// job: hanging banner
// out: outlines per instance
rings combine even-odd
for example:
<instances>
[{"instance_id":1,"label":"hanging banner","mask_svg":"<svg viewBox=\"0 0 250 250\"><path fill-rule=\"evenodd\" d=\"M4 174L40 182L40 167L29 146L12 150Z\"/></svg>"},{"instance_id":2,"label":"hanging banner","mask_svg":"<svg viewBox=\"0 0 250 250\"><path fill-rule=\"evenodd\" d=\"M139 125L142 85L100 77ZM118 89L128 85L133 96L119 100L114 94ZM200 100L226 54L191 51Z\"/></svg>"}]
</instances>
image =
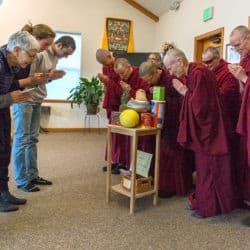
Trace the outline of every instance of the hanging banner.
<instances>
[{"instance_id":1,"label":"hanging banner","mask_svg":"<svg viewBox=\"0 0 250 250\"><path fill-rule=\"evenodd\" d=\"M102 42L102 48L108 49L110 51L134 52L134 47L133 32L132 21L123 19L111 18L106 18L106 22L105 24Z\"/></svg>"}]
</instances>

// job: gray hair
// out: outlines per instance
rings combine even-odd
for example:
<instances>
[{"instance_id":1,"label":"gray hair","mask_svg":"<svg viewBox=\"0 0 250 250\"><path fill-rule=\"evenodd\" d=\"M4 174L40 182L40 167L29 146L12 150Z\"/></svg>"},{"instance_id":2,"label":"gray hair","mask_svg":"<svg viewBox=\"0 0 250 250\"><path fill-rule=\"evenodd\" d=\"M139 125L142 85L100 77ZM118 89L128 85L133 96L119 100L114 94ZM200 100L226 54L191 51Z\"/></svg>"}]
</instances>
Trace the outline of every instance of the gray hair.
<instances>
[{"instance_id":1,"label":"gray hair","mask_svg":"<svg viewBox=\"0 0 250 250\"><path fill-rule=\"evenodd\" d=\"M239 33L241 38L246 38L249 34L250 36L250 32L248 28L249 27L247 27L243 25L238 25L240 26L235 27L232 31L230 35L230 37L234 35L236 31L237 32Z\"/></svg>"},{"instance_id":2,"label":"gray hair","mask_svg":"<svg viewBox=\"0 0 250 250\"><path fill-rule=\"evenodd\" d=\"M13 52L15 47L19 47L21 50L26 51L33 49L40 50L40 47L38 42L29 32L25 31L18 31L10 36L8 42L7 46L7 50L10 52Z\"/></svg>"},{"instance_id":3,"label":"gray hair","mask_svg":"<svg viewBox=\"0 0 250 250\"><path fill-rule=\"evenodd\" d=\"M220 58L220 53L218 48L212 47L207 47L209 48L205 49L203 53L201 54L204 55L209 52L210 53L212 54L213 58Z\"/></svg>"},{"instance_id":4,"label":"gray hair","mask_svg":"<svg viewBox=\"0 0 250 250\"><path fill-rule=\"evenodd\" d=\"M168 50L165 56L164 57L164 63L165 65L166 58L171 57L169 58L174 59L181 58L185 64L188 64L188 60L187 60L186 56L182 50L175 48Z\"/></svg>"},{"instance_id":5,"label":"gray hair","mask_svg":"<svg viewBox=\"0 0 250 250\"><path fill-rule=\"evenodd\" d=\"M153 74L157 68L157 65L153 64L150 62L144 62L140 65L139 69L139 73L140 77L145 77L143 76L149 75L149 76L153 75Z\"/></svg>"}]
</instances>

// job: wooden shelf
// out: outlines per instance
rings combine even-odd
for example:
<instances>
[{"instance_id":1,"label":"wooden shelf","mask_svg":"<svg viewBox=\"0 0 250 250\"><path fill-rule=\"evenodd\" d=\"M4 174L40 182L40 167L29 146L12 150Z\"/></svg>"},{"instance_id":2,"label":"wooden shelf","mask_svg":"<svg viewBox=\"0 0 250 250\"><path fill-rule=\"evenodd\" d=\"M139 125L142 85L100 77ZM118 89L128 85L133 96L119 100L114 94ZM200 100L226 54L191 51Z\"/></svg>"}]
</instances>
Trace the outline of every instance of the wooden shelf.
<instances>
[{"instance_id":1,"label":"wooden shelf","mask_svg":"<svg viewBox=\"0 0 250 250\"><path fill-rule=\"evenodd\" d=\"M106 201L108 202L110 201L111 191L117 192L130 198L130 214L133 214L135 211L135 200L144 196L153 195L153 204L157 206L158 198L159 169L160 144L160 137L161 131L157 128L125 128L121 126L111 125L107 125L107 136L108 141L107 156L107 163L106 188ZM130 168L132 172L131 179L131 191L124 189L120 184L116 185L112 185L111 178L111 165L112 133L115 133L130 136L131 138L131 159ZM136 162L137 156L138 136L146 136L148 135L154 135L156 138L155 159L154 180L154 186L152 190L145 192L136 194L135 186L136 178Z\"/></svg>"},{"instance_id":2,"label":"wooden shelf","mask_svg":"<svg viewBox=\"0 0 250 250\"><path fill-rule=\"evenodd\" d=\"M132 197L131 192L132 191L127 190L124 188L123 188L121 184L116 184L118 185L115 185L111 187L112 191L122 194L128 197ZM155 192L156 191L152 189L152 190L145 192L135 194L135 198L141 198L145 196L154 194Z\"/></svg>"}]
</instances>

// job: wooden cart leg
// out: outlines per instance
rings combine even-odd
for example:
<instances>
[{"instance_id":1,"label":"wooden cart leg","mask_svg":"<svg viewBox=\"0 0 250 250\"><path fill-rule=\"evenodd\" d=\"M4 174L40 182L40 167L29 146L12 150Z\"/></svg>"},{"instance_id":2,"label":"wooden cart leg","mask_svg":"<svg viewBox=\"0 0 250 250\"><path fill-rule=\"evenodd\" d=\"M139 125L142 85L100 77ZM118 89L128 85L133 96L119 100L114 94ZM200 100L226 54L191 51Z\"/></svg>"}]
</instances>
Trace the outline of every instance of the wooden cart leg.
<instances>
[{"instance_id":1,"label":"wooden cart leg","mask_svg":"<svg viewBox=\"0 0 250 250\"><path fill-rule=\"evenodd\" d=\"M112 140L112 135L111 130L112 129L108 128L107 133L107 167L106 184L106 202L108 203L110 201L111 187L111 156Z\"/></svg>"},{"instance_id":2,"label":"wooden cart leg","mask_svg":"<svg viewBox=\"0 0 250 250\"><path fill-rule=\"evenodd\" d=\"M156 206L158 202L158 198L159 180L159 171L160 149L160 136L161 132L159 128L157 131L156 137L156 141L155 158L155 163L154 180L154 190L155 192L153 198L153 205Z\"/></svg>"},{"instance_id":3,"label":"wooden cart leg","mask_svg":"<svg viewBox=\"0 0 250 250\"><path fill-rule=\"evenodd\" d=\"M131 144L131 168L132 174L131 179L132 179L130 203L130 214L134 214L135 210L135 199L136 191L135 193L136 177L136 164L137 152L138 138L136 134L135 133L132 137Z\"/></svg>"}]
</instances>

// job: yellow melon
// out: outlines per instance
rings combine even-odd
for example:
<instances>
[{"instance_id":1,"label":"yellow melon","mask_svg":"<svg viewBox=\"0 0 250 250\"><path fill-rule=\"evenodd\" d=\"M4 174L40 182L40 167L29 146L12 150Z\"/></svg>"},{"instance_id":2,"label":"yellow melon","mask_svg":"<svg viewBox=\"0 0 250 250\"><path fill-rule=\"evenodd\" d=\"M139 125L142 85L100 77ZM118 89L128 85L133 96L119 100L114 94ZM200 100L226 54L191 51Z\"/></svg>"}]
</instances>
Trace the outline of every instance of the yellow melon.
<instances>
[{"instance_id":1,"label":"yellow melon","mask_svg":"<svg viewBox=\"0 0 250 250\"><path fill-rule=\"evenodd\" d=\"M139 115L135 110L129 109L127 109L123 111L120 115L120 122L123 127L131 128L136 127L139 123Z\"/></svg>"}]
</instances>

